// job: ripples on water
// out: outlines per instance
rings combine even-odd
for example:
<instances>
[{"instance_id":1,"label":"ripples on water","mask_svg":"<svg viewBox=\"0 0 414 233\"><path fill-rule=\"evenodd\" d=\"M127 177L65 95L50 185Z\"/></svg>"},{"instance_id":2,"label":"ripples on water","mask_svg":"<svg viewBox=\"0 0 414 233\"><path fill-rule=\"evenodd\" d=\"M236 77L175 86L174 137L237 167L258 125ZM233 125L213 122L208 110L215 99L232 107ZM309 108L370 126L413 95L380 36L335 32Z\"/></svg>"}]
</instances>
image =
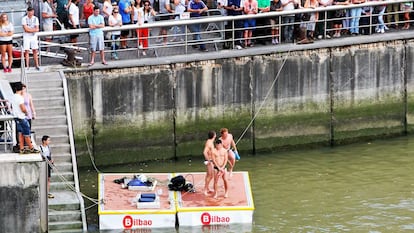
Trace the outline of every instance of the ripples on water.
<instances>
[{"instance_id":1,"label":"ripples on water","mask_svg":"<svg viewBox=\"0 0 414 233\"><path fill-rule=\"evenodd\" d=\"M397 232L407 230L414 230L414 218L413 177L412 167L414 163L414 138L400 138L390 140L319 150L300 151L254 157L250 167L244 167L241 162L239 166L249 170L253 186L256 209L254 217L254 232Z\"/></svg>"},{"instance_id":2,"label":"ripples on water","mask_svg":"<svg viewBox=\"0 0 414 233\"><path fill-rule=\"evenodd\" d=\"M403 137L384 141L376 141L368 143L316 150L287 152L253 156L244 156L236 165L236 170L249 171L255 203L254 222L248 232L389 232L414 231L414 173L412 169L414 162L414 137ZM173 163L151 163L140 166L141 172L154 172L199 171L203 169L202 162L193 158L193 161ZM231 228L203 229L181 230L178 232L247 232ZM139 168L123 167L111 171L134 172Z\"/></svg>"}]
</instances>

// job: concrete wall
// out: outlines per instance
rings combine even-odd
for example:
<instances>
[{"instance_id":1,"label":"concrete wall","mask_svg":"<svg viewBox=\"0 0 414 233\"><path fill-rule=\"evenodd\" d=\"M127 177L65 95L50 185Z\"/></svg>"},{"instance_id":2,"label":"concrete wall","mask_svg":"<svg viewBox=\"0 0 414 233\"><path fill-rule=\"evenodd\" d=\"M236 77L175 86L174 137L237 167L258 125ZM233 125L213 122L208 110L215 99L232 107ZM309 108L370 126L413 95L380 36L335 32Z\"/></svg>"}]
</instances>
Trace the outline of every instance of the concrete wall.
<instances>
[{"instance_id":1,"label":"concrete wall","mask_svg":"<svg viewBox=\"0 0 414 233\"><path fill-rule=\"evenodd\" d=\"M106 149L111 132L117 141L127 142L122 147L126 147L142 156L152 150L157 150L159 158L167 158L173 154L178 156L199 154L208 129L218 130L222 127L228 127L236 137L241 139L240 146L247 152L316 143L321 144L337 144L354 138L375 137L388 135L403 134L409 131L411 113L410 102L413 91L412 64L413 42L402 41L384 42L335 48L329 48L262 55L155 66L136 67L132 68L68 73L72 112L76 135L81 138L85 135L92 135L95 139L97 151ZM82 148L82 140L78 140L77 144ZM117 149L116 143L110 146ZM128 135L136 139L128 139ZM155 133L162 130L163 134Z\"/></svg>"},{"instance_id":2,"label":"concrete wall","mask_svg":"<svg viewBox=\"0 0 414 233\"><path fill-rule=\"evenodd\" d=\"M40 156L32 155L25 155L27 158L21 160L17 159L14 161L4 161L3 157L15 157L20 155L8 154L0 155L0 226L1 232L13 233L30 232L47 232L47 212L46 187L45 183L46 179L46 174L45 163L41 161ZM23 161L28 159L31 161ZM41 196L43 193L43 199Z\"/></svg>"}]
</instances>

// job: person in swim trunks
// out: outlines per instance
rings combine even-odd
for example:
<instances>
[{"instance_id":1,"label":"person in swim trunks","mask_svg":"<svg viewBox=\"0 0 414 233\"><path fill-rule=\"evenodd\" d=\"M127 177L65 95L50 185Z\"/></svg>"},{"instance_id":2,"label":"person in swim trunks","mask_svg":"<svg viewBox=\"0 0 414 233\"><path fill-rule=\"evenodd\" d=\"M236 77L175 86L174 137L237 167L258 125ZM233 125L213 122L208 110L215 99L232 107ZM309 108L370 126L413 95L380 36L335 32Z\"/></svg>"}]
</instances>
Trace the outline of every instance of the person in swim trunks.
<instances>
[{"instance_id":1,"label":"person in swim trunks","mask_svg":"<svg viewBox=\"0 0 414 233\"><path fill-rule=\"evenodd\" d=\"M214 146L214 142L216 138L216 134L215 131L209 131L208 134L208 139L206 140L203 152L204 157L205 161L204 163L206 166L206 173L205 180L204 193L206 196L210 192L209 185L210 183L213 179L214 174L213 165L213 153L215 149Z\"/></svg>"},{"instance_id":2,"label":"person in swim trunks","mask_svg":"<svg viewBox=\"0 0 414 233\"><path fill-rule=\"evenodd\" d=\"M226 149L228 153L228 162L230 166L229 169L230 177L232 176L232 172L235 165L236 159L236 157L233 151L233 149L236 153L237 151L236 143L234 141L233 135L229 133L228 129L226 128L222 128L220 131L221 137L219 138L222 142L224 149Z\"/></svg>"},{"instance_id":3,"label":"person in swim trunks","mask_svg":"<svg viewBox=\"0 0 414 233\"><path fill-rule=\"evenodd\" d=\"M215 149L213 154L213 158L214 168L217 171L214 171L214 198L216 198L217 200L218 194L218 182L220 178L223 180L225 191L224 197L227 198L228 196L228 188L227 171L226 167L228 160L228 154L227 150L223 148L223 145L221 140L220 139L215 141Z\"/></svg>"}]
</instances>

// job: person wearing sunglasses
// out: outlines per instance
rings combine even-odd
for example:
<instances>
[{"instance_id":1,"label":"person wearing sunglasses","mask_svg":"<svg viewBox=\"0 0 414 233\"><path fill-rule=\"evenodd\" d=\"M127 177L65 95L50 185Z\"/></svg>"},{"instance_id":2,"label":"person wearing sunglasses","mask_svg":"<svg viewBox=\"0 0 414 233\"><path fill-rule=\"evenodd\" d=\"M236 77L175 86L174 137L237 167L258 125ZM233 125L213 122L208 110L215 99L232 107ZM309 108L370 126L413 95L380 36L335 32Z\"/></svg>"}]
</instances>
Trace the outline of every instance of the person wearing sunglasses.
<instances>
[{"instance_id":1,"label":"person wearing sunglasses","mask_svg":"<svg viewBox=\"0 0 414 233\"><path fill-rule=\"evenodd\" d=\"M153 21L153 17L157 14L156 13L151 6L151 5L149 1L144 1L143 7L139 8L138 13L138 24L141 26L146 23L151 22ZM138 43L138 48L142 50L142 55L145 56L148 45L149 29L147 28L141 27L137 29Z\"/></svg>"},{"instance_id":2,"label":"person wearing sunglasses","mask_svg":"<svg viewBox=\"0 0 414 233\"><path fill-rule=\"evenodd\" d=\"M117 60L119 59L117 52L118 48L119 48L121 31L112 31L111 34L111 45L112 53L111 55L112 59ZM115 6L113 10L112 15L109 16L108 22L109 26L114 27L121 27L122 25L122 17L119 13L119 10L117 6Z\"/></svg>"}]
</instances>

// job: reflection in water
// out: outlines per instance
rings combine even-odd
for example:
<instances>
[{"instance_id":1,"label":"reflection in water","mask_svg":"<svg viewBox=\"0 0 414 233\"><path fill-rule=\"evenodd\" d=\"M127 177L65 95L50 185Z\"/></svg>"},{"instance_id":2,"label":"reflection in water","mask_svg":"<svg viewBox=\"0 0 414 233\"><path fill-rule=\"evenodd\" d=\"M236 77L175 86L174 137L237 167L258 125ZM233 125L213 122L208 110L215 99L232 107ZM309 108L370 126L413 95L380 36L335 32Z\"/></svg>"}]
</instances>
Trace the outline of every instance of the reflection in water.
<instances>
[{"instance_id":1,"label":"reflection in water","mask_svg":"<svg viewBox=\"0 0 414 233\"><path fill-rule=\"evenodd\" d=\"M236 165L235 169L241 171L249 171L253 192L255 208L253 225L246 229L223 228L214 226L188 229L184 228L170 229L174 232L238 232L356 232L395 232L407 230L414 230L414 174L411 169L414 162L414 137L404 137L385 141L376 141L368 143L316 150L296 151L253 156L244 155ZM204 171L202 158L192 158L192 161L166 162L154 162L132 166L108 168L103 172L189 172ZM81 178L92 176L97 174L82 172Z\"/></svg>"}]
</instances>

